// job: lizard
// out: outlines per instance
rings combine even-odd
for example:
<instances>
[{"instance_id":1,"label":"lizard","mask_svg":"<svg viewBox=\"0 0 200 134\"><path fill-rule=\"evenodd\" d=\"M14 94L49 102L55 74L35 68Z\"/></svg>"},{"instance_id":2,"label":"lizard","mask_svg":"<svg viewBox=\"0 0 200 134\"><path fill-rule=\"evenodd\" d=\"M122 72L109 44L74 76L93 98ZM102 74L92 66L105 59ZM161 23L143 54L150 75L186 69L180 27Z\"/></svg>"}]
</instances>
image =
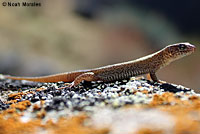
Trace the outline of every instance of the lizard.
<instances>
[{"instance_id":1,"label":"lizard","mask_svg":"<svg viewBox=\"0 0 200 134\"><path fill-rule=\"evenodd\" d=\"M156 52L138 59L120 63L116 64L109 65L97 68L91 69L74 71L70 72L60 73L52 75L43 76L37 77L21 77L5 75L5 78L17 80L25 80L39 82L57 82L61 81L66 82L71 82L70 87L74 87L80 84L83 80L86 81L101 81L106 82L126 79L130 77L143 75L148 74L150 74L150 78L151 78L153 82L160 82L156 75L156 72L162 68L166 66L172 62L190 54L194 52L196 48L195 46L187 42L183 43L178 43L169 45L162 49Z\"/></svg>"}]
</instances>

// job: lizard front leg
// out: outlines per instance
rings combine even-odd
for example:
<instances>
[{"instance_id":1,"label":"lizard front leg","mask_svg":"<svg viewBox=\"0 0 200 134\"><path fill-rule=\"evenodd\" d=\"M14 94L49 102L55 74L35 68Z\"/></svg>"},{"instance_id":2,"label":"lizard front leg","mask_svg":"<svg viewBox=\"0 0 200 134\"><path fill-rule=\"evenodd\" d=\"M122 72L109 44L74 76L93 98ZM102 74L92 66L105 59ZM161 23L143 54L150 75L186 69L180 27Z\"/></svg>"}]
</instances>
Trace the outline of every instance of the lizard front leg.
<instances>
[{"instance_id":1,"label":"lizard front leg","mask_svg":"<svg viewBox=\"0 0 200 134\"><path fill-rule=\"evenodd\" d=\"M158 79L155 73L156 72L150 72L150 76L153 81L153 82L157 82L162 84L167 82L159 80Z\"/></svg>"},{"instance_id":2,"label":"lizard front leg","mask_svg":"<svg viewBox=\"0 0 200 134\"><path fill-rule=\"evenodd\" d=\"M155 73L156 72L150 72L150 76L154 83L155 82L159 82L159 81Z\"/></svg>"},{"instance_id":3,"label":"lizard front leg","mask_svg":"<svg viewBox=\"0 0 200 134\"><path fill-rule=\"evenodd\" d=\"M83 81L83 80L88 81L95 81L99 80L99 78L95 76L96 75L92 72L89 72L82 74L75 78L75 79L70 85L70 87L73 87L79 85L77 84L81 84L79 83Z\"/></svg>"}]
</instances>

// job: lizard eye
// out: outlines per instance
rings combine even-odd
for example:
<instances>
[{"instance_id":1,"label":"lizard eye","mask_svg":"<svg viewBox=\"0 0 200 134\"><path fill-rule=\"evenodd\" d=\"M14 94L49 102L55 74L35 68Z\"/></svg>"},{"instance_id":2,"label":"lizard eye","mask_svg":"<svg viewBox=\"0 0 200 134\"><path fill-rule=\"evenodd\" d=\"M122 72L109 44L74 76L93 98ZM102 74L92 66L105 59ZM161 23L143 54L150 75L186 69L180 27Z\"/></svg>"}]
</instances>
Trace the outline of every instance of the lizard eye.
<instances>
[{"instance_id":1,"label":"lizard eye","mask_svg":"<svg viewBox=\"0 0 200 134\"><path fill-rule=\"evenodd\" d=\"M179 49L181 50L185 50L186 49L186 45L184 44L179 44Z\"/></svg>"}]
</instances>

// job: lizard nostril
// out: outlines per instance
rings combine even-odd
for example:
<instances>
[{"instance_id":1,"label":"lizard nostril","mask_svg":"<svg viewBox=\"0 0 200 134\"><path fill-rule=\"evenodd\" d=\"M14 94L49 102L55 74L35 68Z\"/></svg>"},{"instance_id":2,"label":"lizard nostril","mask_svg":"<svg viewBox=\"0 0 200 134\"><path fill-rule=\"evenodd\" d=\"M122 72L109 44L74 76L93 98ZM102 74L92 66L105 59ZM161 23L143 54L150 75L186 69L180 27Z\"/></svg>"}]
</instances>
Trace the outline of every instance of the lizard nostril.
<instances>
[{"instance_id":1,"label":"lizard nostril","mask_svg":"<svg viewBox=\"0 0 200 134\"><path fill-rule=\"evenodd\" d=\"M193 48L193 51L197 50L196 49L195 45Z\"/></svg>"}]
</instances>

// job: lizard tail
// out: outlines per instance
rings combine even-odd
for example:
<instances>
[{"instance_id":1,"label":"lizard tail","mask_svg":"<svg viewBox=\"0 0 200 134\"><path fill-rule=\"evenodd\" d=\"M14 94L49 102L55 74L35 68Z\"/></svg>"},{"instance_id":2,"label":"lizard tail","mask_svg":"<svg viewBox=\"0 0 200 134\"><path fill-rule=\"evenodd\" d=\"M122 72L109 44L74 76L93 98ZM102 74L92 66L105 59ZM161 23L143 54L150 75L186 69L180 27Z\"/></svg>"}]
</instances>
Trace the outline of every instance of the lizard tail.
<instances>
[{"instance_id":1,"label":"lizard tail","mask_svg":"<svg viewBox=\"0 0 200 134\"><path fill-rule=\"evenodd\" d=\"M76 74L68 74L64 73L66 74L60 74L52 75L37 77L19 77L7 75L4 75L5 78L17 80L25 80L39 82L57 82L61 81L66 82L71 82L76 78L72 77Z\"/></svg>"}]
</instances>

